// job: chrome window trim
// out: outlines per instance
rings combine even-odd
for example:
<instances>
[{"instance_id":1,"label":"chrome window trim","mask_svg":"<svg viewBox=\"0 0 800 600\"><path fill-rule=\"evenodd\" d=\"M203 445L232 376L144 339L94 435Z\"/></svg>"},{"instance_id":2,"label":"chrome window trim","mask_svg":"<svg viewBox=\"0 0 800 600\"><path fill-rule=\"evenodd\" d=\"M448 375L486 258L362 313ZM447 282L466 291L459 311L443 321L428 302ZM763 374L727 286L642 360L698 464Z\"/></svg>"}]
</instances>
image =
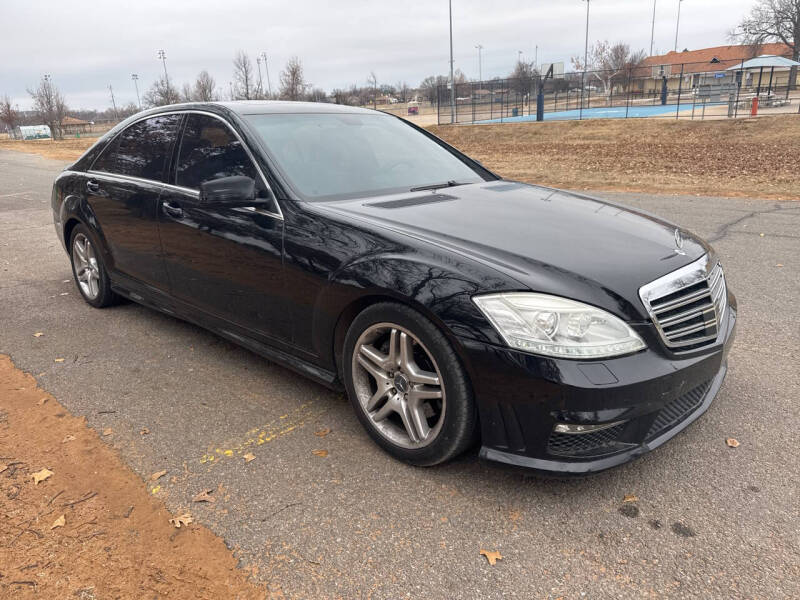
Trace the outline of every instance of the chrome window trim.
<instances>
[{"instance_id":1,"label":"chrome window trim","mask_svg":"<svg viewBox=\"0 0 800 600\"><path fill-rule=\"evenodd\" d=\"M194 114L206 115L216 119L226 125L243 147L248 157L255 168L270 196L277 212L265 209L261 209L255 206L239 207L246 210L273 217L280 220L284 220L282 211L276 196L250 148L231 124L221 116L211 112L197 109L172 110L141 116L127 125L115 134L107 144L111 144L119 135L130 127L142 121L152 118L175 114L181 115ZM121 174L96 171L91 168L85 172L93 175L119 178L133 182L141 182L154 184L178 191L191 194L199 198L199 190L194 189L159 181L129 176ZM93 160L92 167L103 153L105 149ZM182 130L179 135L184 135ZM177 154L179 159L180 149Z\"/></svg>"}]
</instances>

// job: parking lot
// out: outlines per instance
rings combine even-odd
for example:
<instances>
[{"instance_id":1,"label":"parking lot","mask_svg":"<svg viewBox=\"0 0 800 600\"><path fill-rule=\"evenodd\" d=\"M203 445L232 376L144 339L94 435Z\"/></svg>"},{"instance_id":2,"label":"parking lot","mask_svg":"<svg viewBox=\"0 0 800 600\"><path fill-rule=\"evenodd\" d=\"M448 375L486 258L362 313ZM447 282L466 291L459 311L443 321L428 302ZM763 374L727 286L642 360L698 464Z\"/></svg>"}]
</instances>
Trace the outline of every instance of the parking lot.
<instances>
[{"instance_id":1,"label":"parking lot","mask_svg":"<svg viewBox=\"0 0 800 600\"><path fill-rule=\"evenodd\" d=\"M277 583L287 597L464 598L696 597L741 598L800 597L800 507L798 453L800 442L800 375L796 353L800 343L800 203L744 198L599 194L663 215L713 241L740 306L739 329L725 386L706 415L667 445L633 463L587 479L556 482L478 462L476 450L447 465L423 470L393 461L367 438L344 398L194 326L130 303L98 312L84 303L72 282L68 259L54 233L49 206L52 179L66 163L0 150L0 348L74 414L85 416L91 428L114 430L104 438L145 481L155 471L169 471L155 492L173 512L190 506L195 519L223 538L244 565L257 566L257 579ZM223 491L214 504L191 504L192 497L204 488ZM479 550L498 550L504 558L491 567ZM739 448L727 447L726 438L738 439ZM622 503L627 494L639 500Z\"/></svg>"}]
</instances>

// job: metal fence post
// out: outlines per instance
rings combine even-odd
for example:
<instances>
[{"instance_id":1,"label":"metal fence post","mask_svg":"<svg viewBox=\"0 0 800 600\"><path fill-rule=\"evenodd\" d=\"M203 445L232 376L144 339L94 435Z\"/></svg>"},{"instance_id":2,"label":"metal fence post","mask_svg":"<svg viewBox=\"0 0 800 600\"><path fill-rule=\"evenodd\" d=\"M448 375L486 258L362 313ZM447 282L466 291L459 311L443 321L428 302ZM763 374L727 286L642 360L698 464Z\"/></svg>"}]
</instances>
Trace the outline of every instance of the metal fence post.
<instances>
[{"instance_id":1,"label":"metal fence post","mask_svg":"<svg viewBox=\"0 0 800 600\"><path fill-rule=\"evenodd\" d=\"M676 120L679 119L680 105L681 104L682 86L684 74L684 69L685 65L681 64L681 72L679 78L679 84L677 104L676 115Z\"/></svg>"},{"instance_id":2,"label":"metal fence post","mask_svg":"<svg viewBox=\"0 0 800 600\"><path fill-rule=\"evenodd\" d=\"M626 114L625 119L629 118L629 113L630 105L632 73L632 67L629 68L627 83L626 86Z\"/></svg>"}]
</instances>

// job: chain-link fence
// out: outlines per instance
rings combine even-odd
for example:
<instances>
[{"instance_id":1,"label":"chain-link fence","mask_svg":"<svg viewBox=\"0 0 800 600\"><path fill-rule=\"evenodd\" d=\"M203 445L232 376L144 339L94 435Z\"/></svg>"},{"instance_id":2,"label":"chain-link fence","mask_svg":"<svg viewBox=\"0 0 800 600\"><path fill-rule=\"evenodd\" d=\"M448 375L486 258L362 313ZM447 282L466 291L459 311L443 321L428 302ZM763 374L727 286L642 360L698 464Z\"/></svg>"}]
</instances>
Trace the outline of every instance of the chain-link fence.
<instances>
[{"instance_id":1,"label":"chain-link fence","mask_svg":"<svg viewBox=\"0 0 800 600\"><path fill-rule=\"evenodd\" d=\"M456 83L453 95L449 84L438 87L436 92L438 124L610 118L685 118L689 119L732 118L785 113L800 113L800 94L797 70L786 67L768 67L747 68L742 61L718 61L711 62L631 67L625 70L573 72L549 78L538 75L525 78Z\"/></svg>"}]
</instances>

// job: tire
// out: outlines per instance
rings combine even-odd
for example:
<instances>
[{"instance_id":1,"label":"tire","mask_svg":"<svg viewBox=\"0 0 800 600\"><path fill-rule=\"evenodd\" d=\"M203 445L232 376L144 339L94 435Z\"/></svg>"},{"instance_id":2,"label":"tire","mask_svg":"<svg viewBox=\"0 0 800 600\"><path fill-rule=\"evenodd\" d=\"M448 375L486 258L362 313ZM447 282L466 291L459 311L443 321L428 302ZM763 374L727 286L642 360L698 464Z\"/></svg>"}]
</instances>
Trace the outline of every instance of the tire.
<instances>
[{"instance_id":1,"label":"tire","mask_svg":"<svg viewBox=\"0 0 800 600\"><path fill-rule=\"evenodd\" d=\"M84 300L90 305L96 308L102 308L118 303L120 298L111 288L110 280L102 256L102 247L93 233L84 224L79 224L71 232L69 244L69 251L75 283Z\"/></svg>"},{"instance_id":2,"label":"tire","mask_svg":"<svg viewBox=\"0 0 800 600\"><path fill-rule=\"evenodd\" d=\"M342 365L342 372L349 399L361 423L376 443L395 458L419 466L431 466L445 462L463 452L474 443L477 437L477 413L471 386L462 365L446 337L431 321L418 312L404 305L387 302L369 306L354 319L345 337Z\"/></svg>"}]
</instances>

